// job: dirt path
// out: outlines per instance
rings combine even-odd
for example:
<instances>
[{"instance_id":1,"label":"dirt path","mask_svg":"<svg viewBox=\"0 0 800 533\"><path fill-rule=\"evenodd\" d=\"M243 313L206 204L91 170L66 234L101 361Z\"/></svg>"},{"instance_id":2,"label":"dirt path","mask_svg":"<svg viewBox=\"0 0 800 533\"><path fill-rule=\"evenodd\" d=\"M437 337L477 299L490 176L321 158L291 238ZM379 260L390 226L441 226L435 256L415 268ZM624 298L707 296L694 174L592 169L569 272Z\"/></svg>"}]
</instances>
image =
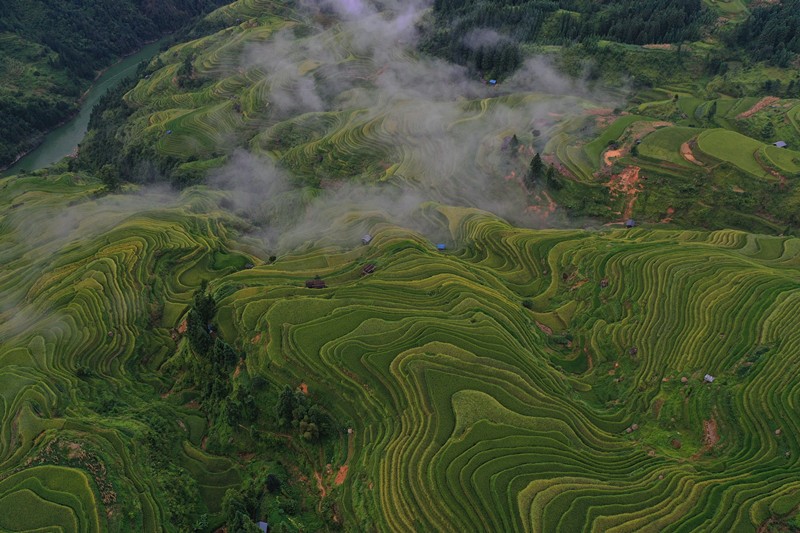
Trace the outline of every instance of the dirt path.
<instances>
[{"instance_id":1,"label":"dirt path","mask_svg":"<svg viewBox=\"0 0 800 533\"><path fill-rule=\"evenodd\" d=\"M759 153L759 149L754 152L754 158L763 170L779 180L779 183L783 191L786 186L788 181L786 177L781 174L776 170L765 163Z\"/></svg>"},{"instance_id":2,"label":"dirt path","mask_svg":"<svg viewBox=\"0 0 800 533\"><path fill-rule=\"evenodd\" d=\"M573 291L578 289L590 281L587 277L586 279L584 279L580 280L570 287L569 291Z\"/></svg>"},{"instance_id":3,"label":"dirt path","mask_svg":"<svg viewBox=\"0 0 800 533\"><path fill-rule=\"evenodd\" d=\"M717 430L717 424L715 419L711 418L711 419L704 421L704 444L708 449L712 448L717 444L719 440L719 436Z\"/></svg>"},{"instance_id":4,"label":"dirt path","mask_svg":"<svg viewBox=\"0 0 800 533\"><path fill-rule=\"evenodd\" d=\"M628 166L620 173L612 176L610 180L606 184L609 188L612 197L623 195L627 197L627 201L622 216L623 219L631 218L634 205L639 193L643 190L640 178L640 167L634 166Z\"/></svg>"},{"instance_id":5,"label":"dirt path","mask_svg":"<svg viewBox=\"0 0 800 533\"><path fill-rule=\"evenodd\" d=\"M780 101L780 98L772 96L768 96L763 98L752 107L748 110L736 116L737 119L745 119L750 117L757 113L766 107Z\"/></svg>"},{"instance_id":6,"label":"dirt path","mask_svg":"<svg viewBox=\"0 0 800 533\"><path fill-rule=\"evenodd\" d=\"M691 457L695 460L700 458L704 454L714 448L719 441L718 428L716 420L713 417L708 420L703 421L704 436L703 441L703 447Z\"/></svg>"},{"instance_id":7,"label":"dirt path","mask_svg":"<svg viewBox=\"0 0 800 533\"><path fill-rule=\"evenodd\" d=\"M314 474L321 497L321 500L325 498L327 494L327 491L324 485L321 473L316 471L315 470ZM321 502L320 500L320 510L321 508Z\"/></svg>"},{"instance_id":8,"label":"dirt path","mask_svg":"<svg viewBox=\"0 0 800 533\"><path fill-rule=\"evenodd\" d=\"M346 479L348 472L349 468L349 464L354 454L354 432L351 427L348 430L348 453L344 465L340 467L335 478L334 482L336 486L343 484Z\"/></svg>"},{"instance_id":9,"label":"dirt path","mask_svg":"<svg viewBox=\"0 0 800 533\"><path fill-rule=\"evenodd\" d=\"M696 159L693 154L692 148L690 144L692 141L688 141L683 143L680 148L680 152L683 158L690 162L699 166L705 166L704 164Z\"/></svg>"}]
</instances>

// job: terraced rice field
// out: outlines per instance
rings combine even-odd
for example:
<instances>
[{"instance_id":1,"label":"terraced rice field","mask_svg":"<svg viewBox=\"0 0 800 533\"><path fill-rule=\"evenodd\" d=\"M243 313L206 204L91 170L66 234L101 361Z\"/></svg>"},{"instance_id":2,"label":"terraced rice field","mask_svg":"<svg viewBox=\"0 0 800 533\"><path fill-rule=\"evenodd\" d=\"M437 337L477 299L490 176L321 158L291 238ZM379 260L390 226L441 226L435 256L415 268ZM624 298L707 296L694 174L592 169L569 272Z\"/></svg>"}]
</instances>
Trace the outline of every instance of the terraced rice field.
<instances>
[{"instance_id":1,"label":"terraced rice field","mask_svg":"<svg viewBox=\"0 0 800 533\"><path fill-rule=\"evenodd\" d=\"M189 193L182 197L155 193L95 199L98 185L71 174L52 178L11 178L0 181L0 255L4 267L0 273L0 384L0 530L151 531L169 528L174 486L181 472L189 472L193 481L183 483L197 491L196 513L219 513L223 491L241 482L237 465L227 458L213 458L197 449L205 429L204 419L198 434L189 434L196 412L170 400L158 400L163 378L154 373L176 349L169 332L201 277L211 276L209 254L224 249L225 230L212 216L188 214L206 212L209 199Z\"/></svg>"},{"instance_id":2,"label":"terraced rice field","mask_svg":"<svg viewBox=\"0 0 800 533\"><path fill-rule=\"evenodd\" d=\"M713 129L704 132L698 136L698 147L707 154L718 159L729 162L755 177L772 179L773 177L758 160L764 161L765 155L767 161L775 165L778 169L791 172L798 172L799 153L787 150L781 153L776 147L764 144L736 132L720 129Z\"/></svg>"},{"instance_id":3,"label":"terraced rice field","mask_svg":"<svg viewBox=\"0 0 800 533\"><path fill-rule=\"evenodd\" d=\"M277 373L293 384L303 382L335 406L336 417L355 430L356 454L342 496L352 520L391 530L431 529L461 531L470 529L544 531L751 530L774 514L789 513L799 504L796 425L789 400L798 388L794 374L798 334L788 318L797 312L800 240L758 237L737 232L617 231L599 233L517 230L481 212L440 208L458 249L442 256L425 238L391 226L376 227L373 244L358 250L283 257L278 263L218 279L213 285L240 336L271 339L250 349L249 371ZM312 293L302 287L302 279L322 275L330 288ZM358 272L367 261L379 265L375 274L359 279ZM717 377L713 384L702 383L706 372Z\"/></svg>"},{"instance_id":4,"label":"terraced rice field","mask_svg":"<svg viewBox=\"0 0 800 533\"><path fill-rule=\"evenodd\" d=\"M194 189L168 196L151 193L93 198L94 185L70 174L55 178L3 179L3 321L0 327L3 432L0 436L0 507L38 510L34 524L24 514L0 513L2 528L61 526L65 531L150 530L170 522L170 493L150 466L148 432L158 426L168 437L167 466L185 474L196 491L198 512L217 513L224 490L239 483L237 462L201 451L204 425L184 400L162 395L171 385L161 369L178 347L168 331L181 322L191 292L205 278L219 301L219 329L247 354L247 371L280 385L304 383L331 412L341 432L353 429L349 475L330 491L353 528L392 530L642 531L661 530L753 531L768 519L792 519L800 502L798 423L793 410L800 338L793 318L800 309L800 240L727 231L614 230L598 232L518 229L482 211L430 205L420 215L450 235L451 251L439 252L426 236L373 218L346 217L346 224L367 225L374 238L370 245L318 248L283 255L270 266L245 253L215 207L218 195ZM121 410L108 398L99 402L92 390L115 390ZM310 292L303 281L320 275L327 288ZM359 275L367 262L376 265L373 275ZM239 270L244 259L258 263L252 270ZM47 225L54 208L66 214ZM164 310L153 319L153 304Z\"/></svg>"},{"instance_id":5,"label":"terraced rice field","mask_svg":"<svg viewBox=\"0 0 800 533\"><path fill-rule=\"evenodd\" d=\"M314 239L279 253L261 241L250 223L223 209L226 194L197 186L178 193L152 189L107 195L90 176L45 173L0 181L0 531L183 531L204 516L207 531L219 527L224 493L241 485L251 450L288 440L275 426L272 404L283 386L301 387L333 417L334 433L323 445L305 444L297 458L269 449L293 468L289 488L310 494L306 512L334 502L345 529L356 531L752 531L800 524L799 378L800 239L727 230L708 232L673 229L532 230L515 227L484 211L430 202L413 214L425 234L391 222L378 210L343 209L330 219L324 245ZM295 94L294 79L249 51L301 23L278 2L241 0L212 14L230 27L160 54L161 65L124 97L134 112L121 134L132 143L181 160L180 170L201 172L224 165L233 149L245 147L288 168L306 203L334 180L406 187L466 205L498 184L519 198L519 174L538 150L562 169L565 190L581 200L601 189L621 164L643 176L629 207L667 225L676 208L688 211L711 196L721 204L761 200L738 185L765 182L783 194L800 170L800 153L772 147L728 129L675 126L700 121L710 103L688 95L638 106L638 114L605 113L583 97L501 92L448 101L401 94L372 102L367 98L388 72L336 26L298 41L289 70L321 85L360 80L323 104L292 108L280 95ZM191 355L181 331L193 293L205 280L218 303L218 334L246 356L231 381L262 378L261 416L252 426L231 428L228 441L242 448L209 447L208 418L198 407L198 392L181 374ZM731 125L759 99L718 100L718 125ZM328 62L303 58L303 43L324 46ZM616 140L626 149L606 163L602 153ZM374 237L367 247L346 240L365 231ZM500 148L514 134L522 141L516 153ZM327 287L312 291L304 283L318 275ZM177 75L188 57L192 73L180 83ZM330 484L319 471L344 467ZM696 144L698 163L689 162L684 147ZM663 99L682 87L652 91ZM784 226L770 220L768 229L778 235ZM797 127L796 107L786 117ZM678 113L672 123L657 113Z\"/></svg>"},{"instance_id":6,"label":"terraced rice field","mask_svg":"<svg viewBox=\"0 0 800 533\"><path fill-rule=\"evenodd\" d=\"M685 142L687 143L698 134L696 128L678 127L672 127L670 128L662 128L651 133L644 138L638 149L640 154L644 157L657 161L666 161L670 163L684 167L691 168L693 164L684 157L681 153L681 148Z\"/></svg>"}]
</instances>

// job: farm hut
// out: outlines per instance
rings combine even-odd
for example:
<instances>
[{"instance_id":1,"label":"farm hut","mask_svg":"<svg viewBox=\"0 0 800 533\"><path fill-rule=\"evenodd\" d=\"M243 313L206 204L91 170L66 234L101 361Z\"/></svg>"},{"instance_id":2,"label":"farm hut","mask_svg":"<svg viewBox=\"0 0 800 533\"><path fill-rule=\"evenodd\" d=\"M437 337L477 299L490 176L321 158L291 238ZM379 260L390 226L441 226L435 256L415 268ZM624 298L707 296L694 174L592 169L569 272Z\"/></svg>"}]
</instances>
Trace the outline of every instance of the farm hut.
<instances>
[{"instance_id":1,"label":"farm hut","mask_svg":"<svg viewBox=\"0 0 800 533\"><path fill-rule=\"evenodd\" d=\"M628 219L625 223L626 228L631 228L635 227L635 221L632 219Z\"/></svg>"},{"instance_id":2,"label":"farm hut","mask_svg":"<svg viewBox=\"0 0 800 533\"><path fill-rule=\"evenodd\" d=\"M363 245L368 245L371 241L373 238L370 234L366 234L362 237L361 241Z\"/></svg>"},{"instance_id":3,"label":"farm hut","mask_svg":"<svg viewBox=\"0 0 800 533\"><path fill-rule=\"evenodd\" d=\"M497 80L495 79L490 79L489 82L490 85L495 85L497 84Z\"/></svg>"},{"instance_id":4,"label":"farm hut","mask_svg":"<svg viewBox=\"0 0 800 533\"><path fill-rule=\"evenodd\" d=\"M326 284L324 280L318 279L314 279L312 280L308 280L304 283L306 288L317 289L322 289L326 288Z\"/></svg>"},{"instance_id":5,"label":"farm hut","mask_svg":"<svg viewBox=\"0 0 800 533\"><path fill-rule=\"evenodd\" d=\"M366 275L371 274L375 271L376 265L373 263L368 263L362 268L361 273L362 276Z\"/></svg>"},{"instance_id":6,"label":"farm hut","mask_svg":"<svg viewBox=\"0 0 800 533\"><path fill-rule=\"evenodd\" d=\"M603 288L607 288L609 285L609 279L607 278L603 278L600 282L600 287Z\"/></svg>"},{"instance_id":7,"label":"farm hut","mask_svg":"<svg viewBox=\"0 0 800 533\"><path fill-rule=\"evenodd\" d=\"M774 147L775 146L779 148L787 148L788 144L784 141L778 141L774 143Z\"/></svg>"},{"instance_id":8,"label":"farm hut","mask_svg":"<svg viewBox=\"0 0 800 533\"><path fill-rule=\"evenodd\" d=\"M268 523L263 521L258 521L257 525L262 532L267 533L269 532L269 525Z\"/></svg>"},{"instance_id":9,"label":"farm hut","mask_svg":"<svg viewBox=\"0 0 800 533\"><path fill-rule=\"evenodd\" d=\"M172 130L167 130L166 134L167 133L169 135L173 134L172 133Z\"/></svg>"},{"instance_id":10,"label":"farm hut","mask_svg":"<svg viewBox=\"0 0 800 533\"><path fill-rule=\"evenodd\" d=\"M709 374L706 374L704 377L704 382L709 383L713 383L715 379L715 377Z\"/></svg>"},{"instance_id":11,"label":"farm hut","mask_svg":"<svg viewBox=\"0 0 800 533\"><path fill-rule=\"evenodd\" d=\"M436 246L437 250L442 251L446 250L446 245L443 243L438 243L440 244L436 244Z\"/></svg>"}]
</instances>

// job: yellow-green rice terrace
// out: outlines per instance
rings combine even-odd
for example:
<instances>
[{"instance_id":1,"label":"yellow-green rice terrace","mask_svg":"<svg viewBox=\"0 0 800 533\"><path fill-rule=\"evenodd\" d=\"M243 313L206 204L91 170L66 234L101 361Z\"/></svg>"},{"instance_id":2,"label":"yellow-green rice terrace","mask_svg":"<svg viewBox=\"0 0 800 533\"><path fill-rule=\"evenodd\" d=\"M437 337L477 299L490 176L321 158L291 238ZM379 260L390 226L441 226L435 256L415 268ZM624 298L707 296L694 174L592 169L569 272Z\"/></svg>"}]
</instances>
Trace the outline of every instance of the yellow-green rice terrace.
<instances>
[{"instance_id":1,"label":"yellow-green rice terrace","mask_svg":"<svg viewBox=\"0 0 800 533\"><path fill-rule=\"evenodd\" d=\"M168 529L171 483L184 483L199 513L218 514L225 490L239 484L249 458L215 456L203 450L207 423L187 392L172 395L169 368L186 348L178 329L194 288L203 278L218 304L218 331L245 356L232 379L233 387L262 378L308 389L337 422L327 445L293 444L308 456L289 478L319 477L319 488L336 501L336 515L351 530L632 531L748 531L774 516L788 516L800 506L797 421L800 290L800 240L730 231L624 230L519 230L483 211L429 204L421 215L446 232L449 245L443 252L423 235L375 218L359 219L374 235L369 245L331 246L265 258L232 228L233 220L218 209L216 193L193 189L164 199L134 194L93 197L98 187L73 174L35 178L8 178L2 181L2 409L0 525L4 530L119 531ZM255 450L270 437L257 421L242 439ZM319 275L328 287L308 290L303 283ZM64 214L55 219L44 217L56 207ZM252 262L241 271L235 261Z\"/></svg>"},{"instance_id":2,"label":"yellow-green rice terrace","mask_svg":"<svg viewBox=\"0 0 800 533\"><path fill-rule=\"evenodd\" d=\"M382 31L374 43L322 7L309 16L302 1L238 0L207 15L203 33L161 51L113 103L102 104L76 157L47 169L0 178L0 533L344 531L361 532L800 532L800 150L800 99L715 94L713 83L692 71L714 43L693 42L675 84L637 89L623 107L608 107L621 94L511 77L491 85L462 77L415 49L378 14L369 14ZM647 65L671 61L673 50L620 44ZM735 1L708 4L738 22L752 3ZM766 127L793 144L783 149L751 132ZM538 156L549 177L523 178ZM554 65L541 63L536 75L558 77ZM560 9L547 24L580 17Z\"/></svg>"}]
</instances>

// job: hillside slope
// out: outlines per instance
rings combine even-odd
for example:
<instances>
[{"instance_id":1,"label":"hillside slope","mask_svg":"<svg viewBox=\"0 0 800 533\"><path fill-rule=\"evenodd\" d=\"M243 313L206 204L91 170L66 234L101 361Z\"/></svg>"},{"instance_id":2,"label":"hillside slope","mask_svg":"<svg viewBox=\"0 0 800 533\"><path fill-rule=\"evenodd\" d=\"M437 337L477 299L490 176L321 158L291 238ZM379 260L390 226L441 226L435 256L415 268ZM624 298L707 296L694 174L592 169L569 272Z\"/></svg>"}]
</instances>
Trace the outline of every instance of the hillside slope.
<instances>
[{"instance_id":1,"label":"hillside slope","mask_svg":"<svg viewBox=\"0 0 800 533\"><path fill-rule=\"evenodd\" d=\"M98 0L78 2L10 0L4 2L0 28L0 126L4 133L0 142L0 167L4 167L33 145L39 135L54 127L77 110L78 100L99 71L117 59L138 49L145 43L156 39L187 24L192 18L221 4L221 0L169 0L154 2L135 0L118 1Z\"/></svg>"},{"instance_id":2,"label":"hillside slope","mask_svg":"<svg viewBox=\"0 0 800 533\"><path fill-rule=\"evenodd\" d=\"M95 198L97 184L71 175L3 179L3 319L0 328L3 392L0 503L0 526L11 530L34 525L28 509L39 508L36 525L60 525L70 531L180 530L204 518L209 527L219 522L227 488L249 493L248 516L277 524L289 520L262 483L267 472L281 477L283 495L303 494L294 512L313 530L343 525L347 530L482 529L561 531L658 528L753 531L763 522L788 520L796 513L799 445L791 399L795 391L798 335L793 320L799 304L800 240L734 232L524 230L476 210L430 205L417 215L429 222L425 234L398 226L374 213L344 212L329 232L342 238L368 230L374 237L370 245L313 246L272 259L237 234L241 225L217 209L217 194L193 188L178 196L152 190ZM232 402L241 390L252 390L259 413L252 423L229 426L197 403L206 394L175 372L192 359L182 325L194 290L205 278L217 303L216 328L243 358L230 378ZM271 405L286 384L303 391L329 414L333 424L321 442L308 441L276 425ZM319 277L328 287L308 290L304 282Z\"/></svg>"}]
</instances>

